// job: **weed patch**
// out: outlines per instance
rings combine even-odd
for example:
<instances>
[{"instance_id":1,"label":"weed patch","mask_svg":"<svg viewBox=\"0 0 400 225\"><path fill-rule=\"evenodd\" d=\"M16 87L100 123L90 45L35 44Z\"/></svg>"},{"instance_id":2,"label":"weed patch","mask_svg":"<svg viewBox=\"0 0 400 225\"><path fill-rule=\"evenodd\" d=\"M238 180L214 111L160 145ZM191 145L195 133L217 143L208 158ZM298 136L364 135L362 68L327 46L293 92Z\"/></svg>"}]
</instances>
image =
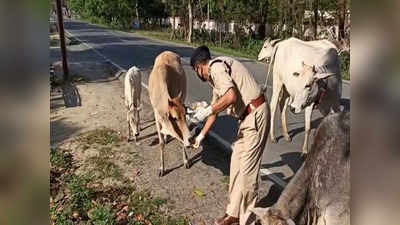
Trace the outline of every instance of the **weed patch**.
<instances>
[{"instance_id":1,"label":"weed patch","mask_svg":"<svg viewBox=\"0 0 400 225\"><path fill-rule=\"evenodd\" d=\"M101 128L88 132L87 134L80 138L80 140L83 144L90 145L96 144L101 145L106 145L119 143L121 140L117 132L111 129L107 128Z\"/></svg>"},{"instance_id":2,"label":"weed patch","mask_svg":"<svg viewBox=\"0 0 400 225\"><path fill-rule=\"evenodd\" d=\"M188 219L184 217L177 217L167 216L163 208L168 200L152 196L149 192L144 192L136 191L134 186L127 178L123 176L122 169L117 165L113 163L115 149L113 143L117 143L120 141L116 132L105 128L93 131L81 136L79 140L84 141L84 146L89 146L93 144L100 145L95 156L89 157L83 163L75 162L71 150L57 149L51 149L50 154L51 171L50 176L51 195L50 198L50 220L52 225L64 225L81 224L104 225L126 224L135 225L189 225ZM119 185L104 185L103 182L106 178L118 179L122 183ZM81 173L77 174L77 168Z\"/></svg>"}]
</instances>

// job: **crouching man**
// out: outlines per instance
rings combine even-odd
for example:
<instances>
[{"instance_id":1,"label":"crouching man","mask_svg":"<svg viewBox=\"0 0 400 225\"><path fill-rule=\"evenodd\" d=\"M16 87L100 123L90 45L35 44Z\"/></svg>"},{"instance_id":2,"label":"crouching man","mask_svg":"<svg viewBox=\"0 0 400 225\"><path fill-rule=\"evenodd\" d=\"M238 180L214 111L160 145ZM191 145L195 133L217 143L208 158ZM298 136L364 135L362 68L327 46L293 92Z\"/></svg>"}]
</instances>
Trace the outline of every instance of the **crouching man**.
<instances>
[{"instance_id":1,"label":"crouching man","mask_svg":"<svg viewBox=\"0 0 400 225\"><path fill-rule=\"evenodd\" d=\"M214 225L228 225L235 224L246 225L255 223L255 215L251 213L250 209L254 208L258 196L258 178L263 151L267 140L270 123L270 114L268 104L261 90L253 77L243 64L233 58L225 57L219 57L211 59L209 50L206 46L202 46L194 50L191 59L191 65L201 80L210 84L213 90L213 95L210 107L200 109L193 117L197 121L207 120L201 132L195 139L194 147L198 147L215 122L218 114L227 109L228 114L238 119L239 127L236 141L233 145L233 152L231 157L229 191L229 203L226 209L226 213L223 217L216 220Z\"/></svg>"}]
</instances>

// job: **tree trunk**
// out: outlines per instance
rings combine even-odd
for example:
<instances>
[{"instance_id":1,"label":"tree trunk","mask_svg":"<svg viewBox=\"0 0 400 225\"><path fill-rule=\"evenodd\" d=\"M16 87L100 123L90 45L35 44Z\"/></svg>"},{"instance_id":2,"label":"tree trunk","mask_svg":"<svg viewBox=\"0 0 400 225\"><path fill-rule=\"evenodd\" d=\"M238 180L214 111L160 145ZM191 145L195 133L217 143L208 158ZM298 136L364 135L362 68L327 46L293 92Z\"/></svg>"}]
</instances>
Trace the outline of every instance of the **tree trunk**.
<instances>
[{"instance_id":1,"label":"tree trunk","mask_svg":"<svg viewBox=\"0 0 400 225\"><path fill-rule=\"evenodd\" d=\"M318 12L319 4L319 0L315 0L313 4L314 16L314 22L313 20L314 24L313 23L314 31L314 40L318 39L317 38L318 26L318 16L319 18Z\"/></svg>"},{"instance_id":2,"label":"tree trunk","mask_svg":"<svg viewBox=\"0 0 400 225\"><path fill-rule=\"evenodd\" d=\"M341 0L339 3L339 7L338 7L340 11L338 20L339 19L338 23L339 31L337 35L338 35L338 40L341 41L345 38L345 26L346 12L346 8L347 0Z\"/></svg>"},{"instance_id":3,"label":"tree trunk","mask_svg":"<svg viewBox=\"0 0 400 225\"><path fill-rule=\"evenodd\" d=\"M210 0L208 0L207 9L207 24L209 22L210 18Z\"/></svg>"},{"instance_id":4,"label":"tree trunk","mask_svg":"<svg viewBox=\"0 0 400 225\"><path fill-rule=\"evenodd\" d=\"M137 25L138 23L139 29L140 27L140 18L139 11L138 7L139 9L138 5L138 1L136 1L135 9L136 15Z\"/></svg>"},{"instance_id":5,"label":"tree trunk","mask_svg":"<svg viewBox=\"0 0 400 225\"><path fill-rule=\"evenodd\" d=\"M193 16L192 12L193 14L192 7L192 1L190 0L188 0L188 5L189 21L189 30L187 40L188 43L191 43L192 42L192 38L193 22Z\"/></svg>"},{"instance_id":6,"label":"tree trunk","mask_svg":"<svg viewBox=\"0 0 400 225\"><path fill-rule=\"evenodd\" d=\"M171 39L175 39L176 37L176 32L175 27L176 21L175 16L176 18L175 14L175 10L173 5L172 14L173 18L172 31L170 38Z\"/></svg>"}]
</instances>

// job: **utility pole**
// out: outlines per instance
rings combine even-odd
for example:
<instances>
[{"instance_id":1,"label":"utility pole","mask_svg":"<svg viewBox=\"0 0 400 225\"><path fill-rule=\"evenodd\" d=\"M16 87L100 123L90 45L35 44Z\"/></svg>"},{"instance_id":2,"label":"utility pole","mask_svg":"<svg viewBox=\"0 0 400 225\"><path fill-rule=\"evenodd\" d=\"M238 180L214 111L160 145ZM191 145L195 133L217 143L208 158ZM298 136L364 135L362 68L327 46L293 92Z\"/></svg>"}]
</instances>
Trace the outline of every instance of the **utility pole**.
<instances>
[{"instance_id":1,"label":"utility pole","mask_svg":"<svg viewBox=\"0 0 400 225\"><path fill-rule=\"evenodd\" d=\"M63 77L64 81L67 81L69 77L69 73L68 69L67 58L66 48L65 41L64 27L63 16L61 0L56 0L57 10L58 23L59 27L59 31L61 50L62 55L63 73Z\"/></svg>"}]
</instances>

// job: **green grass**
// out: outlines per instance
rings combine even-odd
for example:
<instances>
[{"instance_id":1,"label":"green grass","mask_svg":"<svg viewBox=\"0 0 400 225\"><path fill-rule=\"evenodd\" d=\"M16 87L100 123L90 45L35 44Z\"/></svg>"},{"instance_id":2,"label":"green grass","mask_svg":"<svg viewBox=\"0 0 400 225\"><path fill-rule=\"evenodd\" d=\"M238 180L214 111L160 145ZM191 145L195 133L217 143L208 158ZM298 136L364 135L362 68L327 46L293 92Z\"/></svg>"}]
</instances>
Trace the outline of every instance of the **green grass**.
<instances>
[{"instance_id":1,"label":"green grass","mask_svg":"<svg viewBox=\"0 0 400 225\"><path fill-rule=\"evenodd\" d=\"M160 206L165 205L167 200L151 196L151 194L147 192L134 192L130 197L130 202L129 207L135 212L136 216L135 220L130 222L129 224L133 224L137 225L141 224L143 225L149 223L155 225L188 225L189 221L184 217L176 217L176 218L168 216L159 211Z\"/></svg>"},{"instance_id":2,"label":"green grass","mask_svg":"<svg viewBox=\"0 0 400 225\"><path fill-rule=\"evenodd\" d=\"M116 224L115 217L114 213L110 206L96 206L90 214L89 217L91 220L91 224L96 225L112 225Z\"/></svg>"},{"instance_id":3,"label":"green grass","mask_svg":"<svg viewBox=\"0 0 400 225\"><path fill-rule=\"evenodd\" d=\"M92 206L91 201L90 199L94 197L94 191L87 187L88 184L90 180L88 177L84 176L79 176L73 175L71 180L67 183L67 187L70 192L71 197L69 201L69 206L72 211L77 211L82 213L86 213L91 207Z\"/></svg>"},{"instance_id":4,"label":"green grass","mask_svg":"<svg viewBox=\"0 0 400 225\"><path fill-rule=\"evenodd\" d=\"M62 149L57 148L55 149L51 149L50 152L50 162L52 167L66 168L70 166L72 163L72 154Z\"/></svg>"},{"instance_id":5,"label":"green grass","mask_svg":"<svg viewBox=\"0 0 400 225\"><path fill-rule=\"evenodd\" d=\"M168 32L157 31L139 30L132 31L133 32L140 35L154 39L162 40L191 46L196 47L197 47L204 44L202 43L189 43L185 41L177 39L170 39L171 34ZM226 55L236 57L242 57L251 59L255 60L257 55L246 52L235 49L225 47L221 47L209 44L210 43L205 43L209 48L209 49L215 53L222 55Z\"/></svg>"},{"instance_id":6,"label":"green grass","mask_svg":"<svg viewBox=\"0 0 400 225\"><path fill-rule=\"evenodd\" d=\"M110 177L112 178L121 179L122 177L122 171L120 167L113 162L112 161L112 148L108 147L103 147L99 150L99 154L95 156L89 158L87 161L92 168L92 171L94 175L95 173L97 179L102 179Z\"/></svg>"},{"instance_id":7,"label":"green grass","mask_svg":"<svg viewBox=\"0 0 400 225\"><path fill-rule=\"evenodd\" d=\"M121 140L117 132L111 129L107 128L99 128L101 129L96 129L87 133L87 134L80 138L80 140L83 144L88 145L98 144L99 145L106 145L119 143Z\"/></svg>"}]
</instances>

